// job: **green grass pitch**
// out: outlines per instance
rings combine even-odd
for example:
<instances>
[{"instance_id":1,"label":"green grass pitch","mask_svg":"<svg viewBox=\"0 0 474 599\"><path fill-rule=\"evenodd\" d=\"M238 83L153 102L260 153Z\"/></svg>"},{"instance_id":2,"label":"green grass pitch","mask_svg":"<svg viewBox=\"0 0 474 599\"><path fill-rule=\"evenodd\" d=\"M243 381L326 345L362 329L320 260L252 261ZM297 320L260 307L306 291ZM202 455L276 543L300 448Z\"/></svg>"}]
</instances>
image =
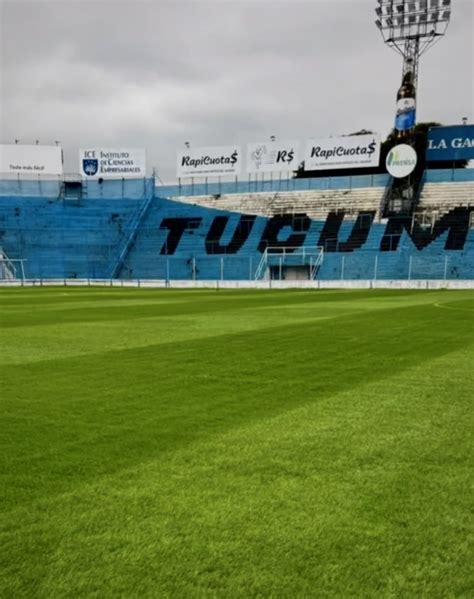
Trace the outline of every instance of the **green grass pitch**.
<instances>
[{"instance_id":1,"label":"green grass pitch","mask_svg":"<svg viewBox=\"0 0 474 599\"><path fill-rule=\"evenodd\" d=\"M0 598L254 598L337 597L386 598L473 598L472 505L474 350L474 292L464 291L194 291L67 288L0 289L1 354L0 359Z\"/></svg>"}]
</instances>

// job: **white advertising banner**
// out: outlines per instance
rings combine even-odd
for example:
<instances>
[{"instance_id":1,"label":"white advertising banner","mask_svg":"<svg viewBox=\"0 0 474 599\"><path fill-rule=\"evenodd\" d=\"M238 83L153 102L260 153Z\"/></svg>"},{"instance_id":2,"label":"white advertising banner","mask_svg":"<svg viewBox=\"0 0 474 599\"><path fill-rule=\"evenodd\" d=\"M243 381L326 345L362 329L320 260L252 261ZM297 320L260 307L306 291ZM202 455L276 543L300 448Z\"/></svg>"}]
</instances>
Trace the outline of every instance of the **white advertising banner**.
<instances>
[{"instance_id":1,"label":"white advertising banner","mask_svg":"<svg viewBox=\"0 0 474 599\"><path fill-rule=\"evenodd\" d=\"M253 173L287 172L297 168L299 164L299 142L294 141L257 142L247 144L247 173Z\"/></svg>"},{"instance_id":2,"label":"white advertising banner","mask_svg":"<svg viewBox=\"0 0 474 599\"><path fill-rule=\"evenodd\" d=\"M319 139L311 139L307 141L305 156L305 170L316 170L371 167L375 167L379 165L381 143L379 134L369 134Z\"/></svg>"},{"instance_id":3,"label":"white advertising banner","mask_svg":"<svg viewBox=\"0 0 474 599\"><path fill-rule=\"evenodd\" d=\"M177 154L177 178L192 177L202 177L218 175L240 175L242 164L242 154L240 146L226 146L224 147L191 147Z\"/></svg>"},{"instance_id":4,"label":"white advertising banner","mask_svg":"<svg viewBox=\"0 0 474 599\"><path fill-rule=\"evenodd\" d=\"M92 149L79 149L79 167L81 176L87 178L144 178L146 175L146 151L142 148L92 148Z\"/></svg>"},{"instance_id":5,"label":"white advertising banner","mask_svg":"<svg viewBox=\"0 0 474 599\"><path fill-rule=\"evenodd\" d=\"M31 145L7 144L2 144L0 147L0 173L5 174L34 175L40 175L57 176L63 174L62 153L61 147L55 146Z\"/></svg>"}]
</instances>

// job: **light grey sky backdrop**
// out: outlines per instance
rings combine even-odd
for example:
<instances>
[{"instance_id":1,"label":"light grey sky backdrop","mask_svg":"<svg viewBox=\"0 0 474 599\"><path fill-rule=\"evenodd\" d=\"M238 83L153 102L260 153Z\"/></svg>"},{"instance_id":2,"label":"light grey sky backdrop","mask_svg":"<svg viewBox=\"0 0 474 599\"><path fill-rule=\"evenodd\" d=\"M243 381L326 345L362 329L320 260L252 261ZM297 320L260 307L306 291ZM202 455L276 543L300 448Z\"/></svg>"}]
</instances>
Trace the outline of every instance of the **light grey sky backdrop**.
<instances>
[{"instance_id":1,"label":"light grey sky backdrop","mask_svg":"<svg viewBox=\"0 0 474 599\"><path fill-rule=\"evenodd\" d=\"M374 24L376 0L154 0L147 1L85 0L0 0L1 36L0 141L10 143L16 138L25 143L62 141L67 171L78 172L78 147L147 147L149 167L156 166L162 179L169 183L175 180L176 151L187 140L194 145L223 145L268 139L270 135L291 139L346 134L365 127L386 135L393 125L395 94L401 80L401 57L385 46ZM474 119L474 0L453 0L452 20L446 36L422 58L418 94L418 120L437 120L446 124L459 123L463 116Z\"/></svg>"}]
</instances>

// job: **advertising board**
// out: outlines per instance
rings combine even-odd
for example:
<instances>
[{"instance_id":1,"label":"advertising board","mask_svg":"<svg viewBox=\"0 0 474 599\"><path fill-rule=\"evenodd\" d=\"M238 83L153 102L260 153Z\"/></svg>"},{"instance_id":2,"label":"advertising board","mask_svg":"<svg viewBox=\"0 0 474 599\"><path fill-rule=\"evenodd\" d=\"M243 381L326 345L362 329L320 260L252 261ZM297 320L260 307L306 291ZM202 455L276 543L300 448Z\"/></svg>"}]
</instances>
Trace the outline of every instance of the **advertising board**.
<instances>
[{"instance_id":1,"label":"advertising board","mask_svg":"<svg viewBox=\"0 0 474 599\"><path fill-rule=\"evenodd\" d=\"M91 148L91 149L79 149L79 167L81 176L87 178L131 178L135 177L142 178L146 176L146 153L144 148Z\"/></svg>"},{"instance_id":2,"label":"advertising board","mask_svg":"<svg viewBox=\"0 0 474 599\"><path fill-rule=\"evenodd\" d=\"M407 176L412 173L416 166L417 162L417 155L415 150L410 146L406 144L399 144L390 150L386 158L386 167L389 174L396 178L402 178Z\"/></svg>"},{"instance_id":3,"label":"advertising board","mask_svg":"<svg viewBox=\"0 0 474 599\"><path fill-rule=\"evenodd\" d=\"M62 149L58 146L36 145L2 144L0 147L0 173L5 174L57 176L63 174L62 153Z\"/></svg>"},{"instance_id":4,"label":"advertising board","mask_svg":"<svg viewBox=\"0 0 474 599\"><path fill-rule=\"evenodd\" d=\"M247 154L246 171L249 173L286 173L297 168L299 164L299 141L279 141L255 142L247 144Z\"/></svg>"},{"instance_id":5,"label":"advertising board","mask_svg":"<svg viewBox=\"0 0 474 599\"><path fill-rule=\"evenodd\" d=\"M184 151L177 154L177 178L194 177L200 177L226 175L239 175L242 167L242 152L239 146L214 146L210 147L194 147L188 148Z\"/></svg>"},{"instance_id":6,"label":"advertising board","mask_svg":"<svg viewBox=\"0 0 474 599\"><path fill-rule=\"evenodd\" d=\"M428 133L427 149L426 156L427 161L452 161L464 159L467 160L474 160L474 125L455 125L457 126L435 127L430 129Z\"/></svg>"},{"instance_id":7,"label":"advertising board","mask_svg":"<svg viewBox=\"0 0 474 599\"><path fill-rule=\"evenodd\" d=\"M369 134L367 135L358 135L319 139L311 139L307 141L305 156L305 170L318 170L333 169L375 167L379 165L381 143L379 134Z\"/></svg>"}]
</instances>

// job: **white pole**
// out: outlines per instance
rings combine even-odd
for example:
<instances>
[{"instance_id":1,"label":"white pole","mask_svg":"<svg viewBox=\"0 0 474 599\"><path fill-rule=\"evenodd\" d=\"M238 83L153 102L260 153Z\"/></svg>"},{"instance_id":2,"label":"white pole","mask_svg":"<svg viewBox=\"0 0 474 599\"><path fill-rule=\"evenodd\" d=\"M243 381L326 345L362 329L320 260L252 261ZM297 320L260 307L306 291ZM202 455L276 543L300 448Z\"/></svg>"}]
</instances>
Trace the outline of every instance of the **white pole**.
<instances>
[{"instance_id":1,"label":"white pole","mask_svg":"<svg viewBox=\"0 0 474 599\"><path fill-rule=\"evenodd\" d=\"M166 264L166 280L169 281L170 277L169 260L167 257Z\"/></svg>"},{"instance_id":2,"label":"white pole","mask_svg":"<svg viewBox=\"0 0 474 599\"><path fill-rule=\"evenodd\" d=\"M447 276L448 258L448 256L445 256L444 269L444 280L446 280Z\"/></svg>"},{"instance_id":3,"label":"white pole","mask_svg":"<svg viewBox=\"0 0 474 599\"><path fill-rule=\"evenodd\" d=\"M20 263L21 264L22 278L22 284L25 279L24 262L23 258Z\"/></svg>"},{"instance_id":4,"label":"white pole","mask_svg":"<svg viewBox=\"0 0 474 599\"><path fill-rule=\"evenodd\" d=\"M409 261L408 276L408 280L411 280L412 266L412 260L413 258L410 254Z\"/></svg>"},{"instance_id":5,"label":"white pole","mask_svg":"<svg viewBox=\"0 0 474 599\"><path fill-rule=\"evenodd\" d=\"M374 281L378 280L377 279L378 260L378 255L377 253L375 257L374 270Z\"/></svg>"},{"instance_id":6,"label":"white pole","mask_svg":"<svg viewBox=\"0 0 474 599\"><path fill-rule=\"evenodd\" d=\"M252 280L252 257L250 257L249 260L249 280Z\"/></svg>"},{"instance_id":7,"label":"white pole","mask_svg":"<svg viewBox=\"0 0 474 599\"><path fill-rule=\"evenodd\" d=\"M344 280L344 275L345 261L345 257L343 254L341 264L341 280Z\"/></svg>"},{"instance_id":8,"label":"white pole","mask_svg":"<svg viewBox=\"0 0 474 599\"><path fill-rule=\"evenodd\" d=\"M225 280L224 279L224 265L223 258L222 256L220 260L221 262L221 281Z\"/></svg>"},{"instance_id":9,"label":"white pole","mask_svg":"<svg viewBox=\"0 0 474 599\"><path fill-rule=\"evenodd\" d=\"M193 281L195 281L196 271L195 257L193 257L192 260L192 267Z\"/></svg>"}]
</instances>

